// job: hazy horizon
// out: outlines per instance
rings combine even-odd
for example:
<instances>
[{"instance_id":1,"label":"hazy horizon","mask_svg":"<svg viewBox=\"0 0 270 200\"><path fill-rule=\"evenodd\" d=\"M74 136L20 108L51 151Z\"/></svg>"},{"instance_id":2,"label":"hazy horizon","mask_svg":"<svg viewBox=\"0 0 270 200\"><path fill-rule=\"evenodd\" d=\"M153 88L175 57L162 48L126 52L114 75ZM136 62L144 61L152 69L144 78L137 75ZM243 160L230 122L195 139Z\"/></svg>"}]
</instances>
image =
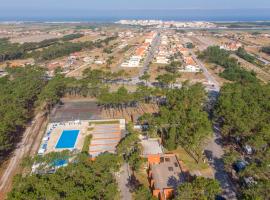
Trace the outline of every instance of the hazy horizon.
<instances>
[{"instance_id":1,"label":"hazy horizon","mask_svg":"<svg viewBox=\"0 0 270 200\"><path fill-rule=\"evenodd\" d=\"M0 13L0 20L73 20L91 20L95 19L104 20L117 20L126 18L131 19L153 18L156 19L169 19L190 20L222 20L234 20L270 20L270 0L210 0L156 0L138 0L134 1L120 0L75 0L77 1L68 0L3 0L5 2L1 2Z\"/></svg>"},{"instance_id":2,"label":"hazy horizon","mask_svg":"<svg viewBox=\"0 0 270 200\"><path fill-rule=\"evenodd\" d=\"M109 22L116 21L122 19L148 19L165 20L188 21L270 21L270 9L226 9L145 9L101 9L94 9L90 10L86 8L78 11L73 11L73 9L68 10L63 13L57 10L43 11L39 10L35 10L31 12L21 12L21 14L16 13L12 12L0 12L0 21L102 21Z\"/></svg>"},{"instance_id":3,"label":"hazy horizon","mask_svg":"<svg viewBox=\"0 0 270 200\"><path fill-rule=\"evenodd\" d=\"M238 1L232 0L180 0L182 1L176 0L138 0L134 1L120 0L82 0L78 0L74 1L70 0L32 0L5 0L1 4L0 12L5 10L10 11L29 11L40 8L45 11L46 10L58 9L63 10L70 8L75 10L88 8L95 9L176 9L216 9L220 8L225 9L239 8L243 9L254 8L270 8L270 4L269 0L236 0Z\"/></svg>"}]
</instances>

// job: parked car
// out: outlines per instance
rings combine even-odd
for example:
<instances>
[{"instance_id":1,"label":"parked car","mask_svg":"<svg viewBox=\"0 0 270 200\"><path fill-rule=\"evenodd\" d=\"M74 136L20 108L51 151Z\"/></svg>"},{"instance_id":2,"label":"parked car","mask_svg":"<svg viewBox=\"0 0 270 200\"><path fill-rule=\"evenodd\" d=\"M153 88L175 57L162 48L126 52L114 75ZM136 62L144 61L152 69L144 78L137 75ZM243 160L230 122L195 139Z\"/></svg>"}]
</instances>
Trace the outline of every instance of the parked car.
<instances>
[{"instance_id":1,"label":"parked car","mask_svg":"<svg viewBox=\"0 0 270 200\"><path fill-rule=\"evenodd\" d=\"M252 147L248 145L244 145L244 147L243 148L246 154L250 155L254 152L253 151Z\"/></svg>"},{"instance_id":2,"label":"parked car","mask_svg":"<svg viewBox=\"0 0 270 200\"><path fill-rule=\"evenodd\" d=\"M239 161L236 161L233 165L234 170L238 173L241 171L243 171L246 167L248 163L246 161L242 160L237 160Z\"/></svg>"},{"instance_id":3,"label":"parked car","mask_svg":"<svg viewBox=\"0 0 270 200\"><path fill-rule=\"evenodd\" d=\"M215 200L225 200L227 199L221 196L222 195L217 195L215 198Z\"/></svg>"},{"instance_id":4,"label":"parked car","mask_svg":"<svg viewBox=\"0 0 270 200\"><path fill-rule=\"evenodd\" d=\"M212 151L205 150L204 153L209 162L212 163L213 161L213 155Z\"/></svg>"},{"instance_id":5,"label":"parked car","mask_svg":"<svg viewBox=\"0 0 270 200\"><path fill-rule=\"evenodd\" d=\"M241 184L246 187L251 187L257 184L257 180L256 182L253 177L245 177L241 180Z\"/></svg>"}]
</instances>

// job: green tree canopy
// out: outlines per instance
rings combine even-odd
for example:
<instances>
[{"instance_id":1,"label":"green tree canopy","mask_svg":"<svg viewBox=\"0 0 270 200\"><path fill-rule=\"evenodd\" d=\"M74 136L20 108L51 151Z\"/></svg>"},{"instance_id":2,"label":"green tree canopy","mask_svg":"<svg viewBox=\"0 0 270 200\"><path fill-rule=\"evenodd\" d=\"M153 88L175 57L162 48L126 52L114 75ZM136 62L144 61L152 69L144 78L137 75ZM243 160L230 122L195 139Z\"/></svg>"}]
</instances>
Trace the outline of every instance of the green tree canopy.
<instances>
[{"instance_id":1,"label":"green tree canopy","mask_svg":"<svg viewBox=\"0 0 270 200\"><path fill-rule=\"evenodd\" d=\"M117 156L110 154L103 154L94 161L91 161L87 158L80 158L75 162L70 164L66 167L60 168L53 174L46 174L42 175L34 174L30 174L25 176L19 175L14 180L14 186L7 199L10 200L18 200L41 199L67 199L71 200L80 199L102 199L106 200L117 199L118 193L118 188L113 173L119 170L119 164Z\"/></svg>"},{"instance_id":2,"label":"green tree canopy","mask_svg":"<svg viewBox=\"0 0 270 200\"><path fill-rule=\"evenodd\" d=\"M214 200L216 195L219 195L217 194L221 193L221 188L217 180L204 178L202 177L197 177L196 179L191 182L181 184L178 188L177 191L177 195L175 199L176 200L188 200L186 199L195 200Z\"/></svg>"},{"instance_id":3,"label":"green tree canopy","mask_svg":"<svg viewBox=\"0 0 270 200\"><path fill-rule=\"evenodd\" d=\"M225 69L220 75L222 77L226 79L231 81L235 81L244 83L249 82L257 82L256 74L253 72L249 72L244 69L240 66L235 58L230 57L230 52L220 48L219 46L210 46L204 51L199 55L199 58L203 59L210 63L214 63L221 66Z\"/></svg>"},{"instance_id":4,"label":"green tree canopy","mask_svg":"<svg viewBox=\"0 0 270 200\"><path fill-rule=\"evenodd\" d=\"M19 68L7 69L9 75L8 77L0 78L0 88L1 86L0 95L0 159L4 153L9 151L15 143L16 138L19 137L28 120L32 117L33 108L39 94L42 90L46 83L44 70L36 66L30 67L28 66L24 68Z\"/></svg>"}]
</instances>

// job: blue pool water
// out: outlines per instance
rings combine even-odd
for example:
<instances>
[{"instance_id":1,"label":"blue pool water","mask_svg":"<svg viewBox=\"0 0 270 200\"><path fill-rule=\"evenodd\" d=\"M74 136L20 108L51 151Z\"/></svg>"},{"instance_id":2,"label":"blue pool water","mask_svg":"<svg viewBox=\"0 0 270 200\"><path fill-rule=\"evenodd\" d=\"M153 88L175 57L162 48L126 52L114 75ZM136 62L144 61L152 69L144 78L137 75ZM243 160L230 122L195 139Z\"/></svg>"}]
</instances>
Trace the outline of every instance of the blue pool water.
<instances>
[{"instance_id":1,"label":"blue pool water","mask_svg":"<svg viewBox=\"0 0 270 200\"><path fill-rule=\"evenodd\" d=\"M68 160L62 159L58 159L56 160L51 164L56 167L61 167L67 164L68 164Z\"/></svg>"},{"instance_id":2,"label":"blue pool water","mask_svg":"<svg viewBox=\"0 0 270 200\"><path fill-rule=\"evenodd\" d=\"M75 144L76 143L79 132L79 130L64 130L61 135L60 140L59 138L58 142L56 146L56 149L69 149L74 148Z\"/></svg>"}]
</instances>

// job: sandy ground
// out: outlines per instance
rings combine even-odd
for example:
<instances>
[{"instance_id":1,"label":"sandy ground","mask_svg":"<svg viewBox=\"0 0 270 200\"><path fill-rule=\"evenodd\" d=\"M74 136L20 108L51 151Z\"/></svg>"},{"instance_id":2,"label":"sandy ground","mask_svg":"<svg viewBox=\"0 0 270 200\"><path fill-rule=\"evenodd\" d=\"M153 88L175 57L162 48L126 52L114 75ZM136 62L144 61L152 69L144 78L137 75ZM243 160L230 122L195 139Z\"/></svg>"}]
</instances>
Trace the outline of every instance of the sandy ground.
<instances>
[{"instance_id":1,"label":"sandy ground","mask_svg":"<svg viewBox=\"0 0 270 200\"><path fill-rule=\"evenodd\" d=\"M151 64L149 69L150 81L152 82L156 82L156 78L160 75L165 73L167 72L163 69L161 69L167 65L163 65L154 63L155 64Z\"/></svg>"},{"instance_id":2,"label":"sandy ground","mask_svg":"<svg viewBox=\"0 0 270 200\"><path fill-rule=\"evenodd\" d=\"M203 74L204 73L188 73L182 72L180 73L181 75L179 80L182 82L187 81L188 81L192 83L195 83L202 82L200 83L207 82L206 78L205 77Z\"/></svg>"},{"instance_id":3,"label":"sandy ground","mask_svg":"<svg viewBox=\"0 0 270 200\"><path fill-rule=\"evenodd\" d=\"M270 60L270 55L267 54L263 52L261 52L259 47L251 46L247 46L245 49L249 52L253 54L258 55L268 60Z\"/></svg>"},{"instance_id":4,"label":"sandy ground","mask_svg":"<svg viewBox=\"0 0 270 200\"><path fill-rule=\"evenodd\" d=\"M13 43L18 43L33 42L40 42L47 39L60 38L55 35L45 34L41 34L43 35L33 35L18 37L12 38L9 40Z\"/></svg>"},{"instance_id":5,"label":"sandy ground","mask_svg":"<svg viewBox=\"0 0 270 200\"><path fill-rule=\"evenodd\" d=\"M211 36L194 36L187 38L194 43L200 51L202 51L206 49L207 47L212 46L219 45L219 46L227 42L230 42L230 40L226 38L222 37L224 38L218 38Z\"/></svg>"},{"instance_id":6,"label":"sandy ground","mask_svg":"<svg viewBox=\"0 0 270 200\"><path fill-rule=\"evenodd\" d=\"M225 84L226 83L231 82L219 76L219 74L223 72L224 70L225 69L221 67L211 63L205 63L205 66L211 74L218 82L220 85L221 86Z\"/></svg>"},{"instance_id":7,"label":"sandy ground","mask_svg":"<svg viewBox=\"0 0 270 200\"><path fill-rule=\"evenodd\" d=\"M139 117L145 113L153 113L158 112L158 106L155 104L142 104L135 108L111 109L103 109L102 112L102 117L106 118L107 119L119 119L124 118L127 122L134 121Z\"/></svg>"},{"instance_id":8,"label":"sandy ground","mask_svg":"<svg viewBox=\"0 0 270 200\"><path fill-rule=\"evenodd\" d=\"M72 40L72 42L84 42L91 41L95 41L99 39L103 39L103 37L90 35L87 35L83 36L83 37Z\"/></svg>"},{"instance_id":9,"label":"sandy ground","mask_svg":"<svg viewBox=\"0 0 270 200\"><path fill-rule=\"evenodd\" d=\"M270 44L270 38L266 37L258 36L254 37L244 37L246 38L242 40L245 42L250 43L254 45L265 46L266 44Z\"/></svg>"},{"instance_id":10,"label":"sandy ground","mask_svg":"<svg viewBox=\"0 0 270 200\"><path fill-rule=\"evenodd\" d=\"M83 73L83 71L87 69L88 68L90 68L90 64L84 63L86 64L83 64L77 68L71 71L66 74L66 77L81 77Z\"/></svg>"},{"instance_id":11,"label":"sandy ground","mask_svg":"<svg viewBox=\"0 0 270 200\"><path fill-rule=\"evenodd\" d=\"M112 49L112 53L108 54L103 52L103 48L99 49L94 49L90 51L85 51L79 52L80 56L79 57L79 61L74 66L74 70L70 71L67 75L67 77L81 77L84 70L91 67L91 69L96 69L109 70L113 72L116 72L120 70L125 70L125 73L126 71L128 77L132 77L134 74L138 73L136 69L134 70L125 69L120 67L121 63L133 53L134 45L136 43L139 41L139 38L133 38L127 41L127 43L132 46L129 50L125 51L122 49L117 48L121 42L119 39L113 41L107 46L104 48L108 48ZM91 63L84 63L82 60L83 57L90 57L94 59L103 61L105 63L100 65L99 64ZM113 57L111 65L107 65L106 61L110 58L108 57ZM54 62L57 61L56 59Z\"/></svg>"},{"instance_id":12,"label":"sandy ground","mask_svg":"<svg viewBox=\"0 0 270 200\"><path fill-rule=\"evenodd\" d=\"M191 83L202 83L207 82L207 80L204 75L203 73L188 73L182 72L181 71L180 76L177 80L177 83L188 81ZM158 76L163 74L167 72L166 71L162 69L158 68L160 67L164 67L162 65L152 64L150 68L150 73L149 73L151 77L150 76L150 80L151 82L155 82L157 81L156 79Z\"/></svg>"}]
</instances>

